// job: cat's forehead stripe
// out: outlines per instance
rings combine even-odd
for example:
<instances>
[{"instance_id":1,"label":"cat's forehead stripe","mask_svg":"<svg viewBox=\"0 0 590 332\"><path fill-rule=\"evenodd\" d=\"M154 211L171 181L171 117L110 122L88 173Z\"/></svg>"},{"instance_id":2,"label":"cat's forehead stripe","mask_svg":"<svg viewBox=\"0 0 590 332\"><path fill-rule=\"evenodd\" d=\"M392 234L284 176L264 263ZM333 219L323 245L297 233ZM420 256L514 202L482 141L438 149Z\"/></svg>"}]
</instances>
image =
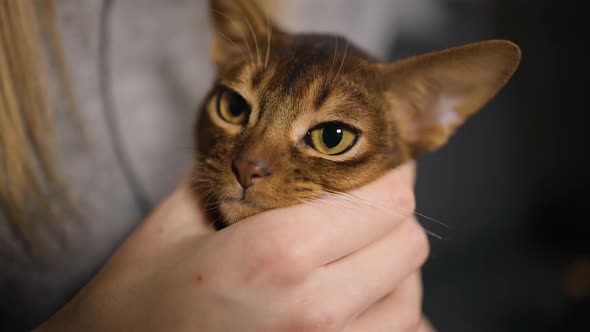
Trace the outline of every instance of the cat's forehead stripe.
<instances>
[{"instance_id":1,"label":"cat's forehead stripe","mask_svg":"<svg viewBox=\"0 0 590 332\"><path fill-rule=\"evenodd\" d=\"M252 76L251 78L251 82L252 88L256 88L259 87L263 79L265 71L264 68L259 68L254 71Z\"/></svg>"},{"instance_id":2,"label":"cat's forehead stripe","mask_svg":"<svg viewBox=\"0 0 590 332\"><path fill-rule=\"evenodd\" d=\"M316 110L320 109L326 101L330 95L331 91L330 87L326 84L322 84L315 99L314 100L314 106Z\"/></svg>"},{"instance_id":3,"label":"cat's forehead stripe","mask_svg":"<svg viewBox=\"0 0 590 332\"><path fill-rule=\"evenodd\" d=\"M311 73L311 63L302 61L298 61L297 59L293 59L293 61L286 62L280 65L276 73L274 78L277 82L281 82L281 88L283 93L287 95L300 94L304 91L299 91L303 87L305 91L305 84L300 84L308 78L306 74Z\"/></svg>"}]
</instances>

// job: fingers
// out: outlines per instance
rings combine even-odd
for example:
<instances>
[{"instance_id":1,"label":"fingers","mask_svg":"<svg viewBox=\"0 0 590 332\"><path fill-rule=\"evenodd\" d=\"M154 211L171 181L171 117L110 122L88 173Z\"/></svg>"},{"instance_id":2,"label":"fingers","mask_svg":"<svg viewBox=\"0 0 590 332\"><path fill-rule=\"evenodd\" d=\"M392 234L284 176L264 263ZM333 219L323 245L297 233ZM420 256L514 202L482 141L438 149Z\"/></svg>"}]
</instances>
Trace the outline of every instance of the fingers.
<instances>
[{"instance_id":1,"label":"fingers","mask_svg":"<svg viewBox=\"0 0 590 332\"><path fill-rule=\"evenodd\" d=\"M419 328L421 324L422 290L421 280L419 272L416 272L399 284L395 291L389 294L360 315L345 328L343 332L391 331L389 332L422 332Z\"/></svg>"},{"instance_id":2,"label":"fingers","mask_svg":"<svg viewBox=\"0 0 590 332\"><path fill-rule=\"evenodd\" d=\"M369 246L322 268L310 276L310 291L332 303L343 316L354 317L368 308L398 287L402 281L419 269L428 256L428 241L422 228L413 218L399 224L393 231ZM415 277L405 283L411 283L411 287L404 284L395 294L397 301L407 302L408 309L419 308L420 298L419 278Z\"/></svg>"},{"instance_id":3,"label":"fingers","mask_svg":"<svg viewBox=\"0 0 590 332\"><path fill-rule=\"evenodd\" d=\"M253 217L232 226L236 232L242 232L244 236L256 239L256 248L263 251L254 254L269 255L280 260L285 260L292 267L294 259L306 271L330 263L362 248L391 230L397 224L413 213L414 203L413 188L408 184L412 169L402 168L391 171L380 179L353 192L353 196L345 196L317 201L283 209L272 210Z\"/></svg>"}]
</instances>

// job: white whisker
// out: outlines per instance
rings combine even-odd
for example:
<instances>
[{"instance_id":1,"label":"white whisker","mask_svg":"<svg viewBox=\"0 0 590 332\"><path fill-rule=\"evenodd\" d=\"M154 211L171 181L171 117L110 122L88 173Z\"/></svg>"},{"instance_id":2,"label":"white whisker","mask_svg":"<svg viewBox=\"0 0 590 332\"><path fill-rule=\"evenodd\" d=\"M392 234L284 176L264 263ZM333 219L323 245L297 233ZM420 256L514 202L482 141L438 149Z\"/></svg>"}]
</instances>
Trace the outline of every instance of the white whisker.
<instances>
[{"instance_id":1,"label":"white whisker","mask_svg":"<svg viewBox=\"0 0 590 332\"><path fill-rule=\"evenodd\" d=\"M429 230L423 226L422 227L427 234L434 237L439 240L443 240L443 237Z\"/></svg>"},{"instance_id":2,"label":"white whisker","mask_svg":"<svg viewBox=\"0 0 590 332\"><path fill-rule=\"evenodd\" d=\"M450 227L446 224L436 219L432 218L420 213L416 212L413 212L417 215L422 217L426 219L434 222L438 224L447 228L449 228Z\"/></svg>"},{"instance_id":3,"label":"white whisker","mask_svg":"<svg viewBox=\"0 0 590 332\"><path fill-rule=\"evenodd\" d=\"M336 82L337 78L339 75L341 71L345 61L347 54L348 47L349 45L349 41L347 40L345 48L343 57L338 71L335 76L333 82L332 80L332 85Z\"/></svg>"},{"instance_id":4,"label":"white whisker","mask_svg":"<svg viewBox=\"0 0 590 332\"><path fill-rule=\"evenodd\" d=\"M225 18L230 21L230 23L237 27L246 46L251 60L253 61L253 57L251 49L249 43L246 38L244 34L236 22L229 17L223 13L217 10L213 11L220 15L221 15ZM243 50L234 42L228 37L222 34L222 35L230 40L234 45L240 49L240 51L243 55ZM245 56L244 59L245 61Z\"/></svg>"},{"instance_id":5,"label":"white whisker","mask_svg":"<svg viewBox=\"0 0 590 332\"><path fill-rule=\"evenodd\" d=\"M266 70L268 66L268 62L269 60L271 47L272 35L272 27L270 23L270 19L267 17L266 16L267 28L267 33L268 37L267 44L267 52L266 52L264 68Z\"/></svg>"},{"instance_id":6,"label":"white whisker","mask_svg":"<svg viewBox=\"0 0 590 332\"><path fill-rule=\"evenodd\" d=\"M245 18L245 22L247 25L250 31L255 44L256 54L256 63L258 67L260 64L261 59L260 58L260 52L258 43L258 39L255 31L250 22L249 18L246 15Z\"/></svg>"},{"instance_id":7,"label":"white whisker","mask_svg":"<svg viewBox=\"0 0 590 332\"><path fill-rule=\"evenodd\" d=\"M232 39L222 33L218 31L216 31L218 34L225 38L233 44L240 52L245 62L247 62L247 60L243 51Z\"/></svg>"},{"instance_id":8,"label":"white whisker","mask_svg":"<svg viewBox=\"0 0 590 332\"><path fill-rule=\"evenodd\" d=\"M336 61L337 55L338 43L338 39L337 35L334 35L335 40L334 51L334 55L332 63L330 69L328 76L327 74L327 79L331 78Z\"/></svg>"},{"instance_id":9,"label":"white whisker","mask_svg":"<svg viewBox=\"0 0 590 332\"><path fill-rule=\"evenodd\" d=\"M401 211L393 211L374 204L363 199L353 194L345 192L326 191L325 194L326 199L331 199L344 201L362 205L371 207L382 211L387 214L392 214L398 217L407 217L402 213L413 213L417 215L425 218L443 226L448 228L447 225L433 218L424 215L414 211L399 209ZM426 233L442 241L443 237L439 235L428 229L422 225L422 226Z\"/></svg>"}]
</instances>

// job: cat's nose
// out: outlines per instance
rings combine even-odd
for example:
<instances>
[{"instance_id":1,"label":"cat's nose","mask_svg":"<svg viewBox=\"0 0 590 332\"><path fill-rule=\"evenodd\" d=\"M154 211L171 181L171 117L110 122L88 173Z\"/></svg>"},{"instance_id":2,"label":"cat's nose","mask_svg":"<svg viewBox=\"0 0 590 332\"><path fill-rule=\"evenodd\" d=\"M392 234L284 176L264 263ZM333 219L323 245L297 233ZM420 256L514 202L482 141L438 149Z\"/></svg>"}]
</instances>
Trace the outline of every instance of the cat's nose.
<instances>
[{"instance_id":1,"label":"cat's nose","mask_svg":"<svg viewBox=\"0 0 590 332\"><path fill-rule=\"evenodd\" d=\"M262 161L253 161L243 158L239 157L234 160L233 165L233 170L236 177L243 188L246 189L252 186L254 183L263 178L271 175L270 171L267 165Z\"/></svg>"}]
</instances>

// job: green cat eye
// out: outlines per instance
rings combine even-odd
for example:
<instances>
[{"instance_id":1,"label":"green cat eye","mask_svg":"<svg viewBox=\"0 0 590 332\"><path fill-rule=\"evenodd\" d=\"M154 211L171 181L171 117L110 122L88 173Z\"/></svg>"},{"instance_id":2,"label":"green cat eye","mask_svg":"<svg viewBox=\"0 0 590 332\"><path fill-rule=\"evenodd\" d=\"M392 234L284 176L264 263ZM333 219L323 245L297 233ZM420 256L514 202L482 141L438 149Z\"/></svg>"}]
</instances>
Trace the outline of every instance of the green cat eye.
<instances>
[{"instance_id":1,"label":"green cat eye","mask_svg":"<svg viewBox=\"0 0 590 332\"><path fill-rule=\"evenodd\" d=\"M238 94L230 90L225 89L219 92L217 98L217 111L220 117L227 122L237 125L241 125L247 122L250 109L246 101Z\"/></svg>"},{"instance_id":2,"label":"green cat eye","mask_svg":"<svg viewBox=\"0 0 590 332\"><path fill-rule=\"evenodd\" d=\"M345 153L353 146L356 141L358 134L355 130L341 123L328 123L317 127L308 132L308 144L321 153L328 155L337 155Z\"/></svg>"}]
</instances>

